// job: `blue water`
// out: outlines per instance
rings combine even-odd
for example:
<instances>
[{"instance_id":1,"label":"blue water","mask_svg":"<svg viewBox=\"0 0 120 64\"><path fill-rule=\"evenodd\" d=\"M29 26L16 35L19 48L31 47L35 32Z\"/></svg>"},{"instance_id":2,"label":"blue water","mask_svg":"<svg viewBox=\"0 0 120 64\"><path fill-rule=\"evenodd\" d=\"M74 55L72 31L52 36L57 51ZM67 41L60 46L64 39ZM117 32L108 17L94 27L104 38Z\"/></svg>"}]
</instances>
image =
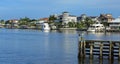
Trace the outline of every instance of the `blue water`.
<instances>
[{"instance_id":1,"label":"blue water","mask_svg":"<svg viewBox=\"0 0 120 64\"><path fill-rule=\"evenodd\" d=\"M89 64L88 60L84 61L86 62L79 61L77 57L78 55L78 34L79 32L73 30L59 31L54 31L46 32L38 30L31 30L11 29L0 29L0 64L85 64ZM99 33L95 34L97 33L91 33L81 32L79 33L84 33L84 38L87 39L91 39L98 37L98 39L102 39L101 38L105 39L107 37L109 39L108 37L110 37L110 39L114 39L120 40L120 33L107 33L106 35L102 35L98 36ZM99 64L99 61L94 62L93 60L94 64ZM107 63L109 64L109 62L102 62L106 64ZM118 63L116 60L115 64ZM102 33L100 33L100 34L104 34Z\"/></svg>"},{"instance_id":2,"label":"blue water","mask_svg":"<svg viewBox=\"0 0 120 64\"><path fill-rule=\"evenodd\" d=\"M0 64L76 64L78 63L77 58L78 49L77 47L78 41L77 34L66 34L58 32L50 32L48 33L37 30L22 30L14 29L16 30L12 29L1 29L0 32Z\"/></svg>"}]
</instances>

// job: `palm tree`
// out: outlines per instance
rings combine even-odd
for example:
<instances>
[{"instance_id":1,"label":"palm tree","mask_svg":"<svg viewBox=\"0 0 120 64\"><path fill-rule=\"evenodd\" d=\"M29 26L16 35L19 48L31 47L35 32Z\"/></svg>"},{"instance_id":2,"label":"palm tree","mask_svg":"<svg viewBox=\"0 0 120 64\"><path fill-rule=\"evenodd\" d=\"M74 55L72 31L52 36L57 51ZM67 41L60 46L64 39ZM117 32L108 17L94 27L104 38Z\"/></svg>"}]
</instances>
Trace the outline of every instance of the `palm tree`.
<instances>
[{"instance_id":1,"label":"palm tree","mask_svg":"<svg viewBox=\"0 0 120 64\"><path fill-rule=\"evenodd\" d=\"M92 18L87 17L85 20L85 25L87 29L91 24L92 24L95 22L90 19Z\"/></svg>"}]
</instances>

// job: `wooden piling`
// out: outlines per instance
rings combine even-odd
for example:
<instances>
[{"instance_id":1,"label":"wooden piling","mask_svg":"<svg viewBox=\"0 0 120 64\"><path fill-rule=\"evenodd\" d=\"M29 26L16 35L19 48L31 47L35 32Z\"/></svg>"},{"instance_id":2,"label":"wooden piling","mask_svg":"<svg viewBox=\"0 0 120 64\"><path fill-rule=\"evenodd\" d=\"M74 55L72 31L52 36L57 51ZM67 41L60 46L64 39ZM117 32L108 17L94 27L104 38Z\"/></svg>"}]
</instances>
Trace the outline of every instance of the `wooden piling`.
<instances>
[{"instance_id":1,"label":"wooden piling","mask_svg":"<svg viewBox=\"0 0 120 64\"><path fill-rule=\"evenodd\" d=\"M90 42L90 59L93 59L93 42Z\"/></svg>"},{"instance_id":2,"label":"wooden piling","mask_svg":"<svg viewBox=\"0 0 120 64\"><path fill-rule=\"evenodd\" d=\"M78 46L78 51L79 49L78 54L78 58L80 58L81 52L81 43L79 41Z\"/></svg>"},{"instance_id":3,"label":"wooden piling","mask_svg":"<svg viewBox=\"0 0 120 64\"><path fill-rule=\"evenodd\" d=\"M108 43L110 43L109 48L109 58L110 60L113 59L113 45L111 41Z\"/></svg>"},{"instance_id":4,"label":"wooden piling","mask_svg":"<svg viewBox=\"0 0 120 64\"><path fill-rule=\"evenodd\" d=\"M84 43L83 52L83 56L85 59L86 55L86 43L84 39Z\"/></svg>"},{"instance_id":5,"label":"wooden piling","mask_svg":"<svg viewBox=\"0 0 120 64\"><path fill-rule=\"evenodd\" d=\"M118 58L120 62L120 42L119 44L119 55Z\"/></svg>"},{"instance_id":6,"label":"wooden piling","mask_svg":"<svg viewBox=\"0 0 120 64\"><path fill-rule=\"evenodd\" d=\"M80 44L81 44L80 48L81 46L80 51L81 49L80 55L83 59L83 42L82 40Z\"/></svg>"},{"instance_id":7,"label":"wooden piling","mask_svg":"<svg viewBox=\"0 0 120 64\"><path fill-rule=\"evenodd\" d=\"M103 52L102 54L103 48L103 43L101 41L100 46L100 54L99 58L102 60L103 56Z\"/></svg>"},{"instance_id":8,"label":"wooden piling","mask_svg":"<svg viewBox=\"0 0 120 64\"><path fill-rule=\"evenodd\" d=\"M89 59L89 64L93 64L93 59Z\"/></svg>"},{"instance_id":9,"label":"wooden piling","mask_svg":"<svg viewBox=\"0 0 120 64\"><path fill-rule=\"evenodd\" d=\"M100 59L99 62L99 64L103 64L103 59Z\"/></svg>"}]
</instances>

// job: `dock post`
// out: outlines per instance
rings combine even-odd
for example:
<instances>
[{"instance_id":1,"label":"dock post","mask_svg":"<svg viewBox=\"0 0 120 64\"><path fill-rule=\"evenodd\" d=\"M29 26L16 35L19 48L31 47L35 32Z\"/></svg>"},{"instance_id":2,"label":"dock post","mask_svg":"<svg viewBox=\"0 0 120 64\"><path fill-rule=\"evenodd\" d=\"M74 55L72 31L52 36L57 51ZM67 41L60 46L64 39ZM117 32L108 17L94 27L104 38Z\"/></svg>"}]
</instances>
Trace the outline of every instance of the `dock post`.
<instances>
[{"instance_id":1,"label":"dock post","mask_svg":"<svg viewBox=\"0 0 120 64\"><path fill-rule=\"evenodd\" d=\"M78 43L79 47L78 45L79 50L78 54L78 58L81 58L82 54L82 38L79 33L79 45Z\"/></svg>"},{"instance_id":2,"label":"dock post","mask_svg":"<svg viewBox=\"0 0 120 64\"><path fill-rule=\"evenodd\" d=\"M86 43L84 39L84 43L83 52L83 56L85 59L86 55Z\"/></svg>"},{"instance_id":3,"label":"dock post","mask_svg":"<svg viewBox=\"0 0 120 64\"><path fill-rule=\"evenodd\" d=\"M89 64L93 64L93 59L89 59Z\"/></svg>"},{"instance_id":4,"label":"dock post","mask_svg":"<svg viewBox=\"0 0 120 64\"><path fill-rule=\"evenodd\" d=\"M118 58L120 62L120 42L119 44L119 55Z\"/></svg>"},{"instance_id":5,"label":"dock post","mask_svg":"<svg viewBox=\"0 0 120 64\"><path fill-rule=\"evenodd\" d=\"M112 60L113 58L113 45L111 41L108 43L110 43L109 50L109 60Z\"/></svg>"},{"instance_id":6,"label":"dock post","mask_svg":"<svg viewBox=\"0 0 120 64\"><path fill-rule=\"evenodd\" d=\"M83 46L84 44L82 40L79 42L79 51L78 56L79 58L83 58Z\"/></svg>"},{"instance_id":7,"label":"dock post","mask_svg":"<svg viewBox=\"0 0 120 64\"><path fill-rule=\"evenodd\" d=\"M82 39L81 44L81 50L80 55L83 59L83 49L84 43Z\"/></svg>"},{"instance_id":8,"label":"dock post","mask_svg":"<svg viewBox=\"0 0 120 64\"><path fill-rule=\"evenodd\" d=\"M103 56L103 52L102 54L103 50L103 43L101 41L100 46L100 54L99 59L102 60Z\"/></svg>"},{"instance_id":9,"label":"dock post","mask_svg":"<svg viewBox=\"0 0 120 64\"><path fill-rule=\"evenodd\" d=\"M99 64L103 64L103 59L99 59Z\"/></svg>"},{"instance_id":10,"label":"dock post","mask_svg":"<svg viewBox=\"0 0 120 64\"><path fill-rule=\"evenodd\" d=\"M81 42L79 40L78 47L78 58L80 58L81 48Z\"/></svg>"},{"instance_id":11,"label":"dock post","mask_svg":"<svg viewBox=\"0 0 120 64\"><path fill-rule=\"evenodd\" d=\"M90 59L93 59L93 42L90 42Z\"/></svg>"}]
</instances>

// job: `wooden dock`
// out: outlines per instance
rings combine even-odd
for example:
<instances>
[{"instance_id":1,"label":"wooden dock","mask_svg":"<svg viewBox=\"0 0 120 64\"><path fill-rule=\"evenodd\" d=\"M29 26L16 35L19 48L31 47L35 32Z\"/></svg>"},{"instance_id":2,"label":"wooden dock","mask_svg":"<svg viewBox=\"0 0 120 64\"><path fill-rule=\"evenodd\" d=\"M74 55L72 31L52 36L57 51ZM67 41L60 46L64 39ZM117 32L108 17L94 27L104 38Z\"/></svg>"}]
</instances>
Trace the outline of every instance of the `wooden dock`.
<instances>
[{"instance_id":1,"label":"wooden dock","mask_svg":"<svg viewBox=\"0 0 120 64\"><path fill-rule=\"evenodd\" d=\"M86 58L84 57L89 56L90 59L94 58L94 56L98 56L101 60L104 56L107 57L109 58L107 59L114 59L114 57L117 57L120 61L120 41L114 41L100 40L84 40L82 37L81 40L79 42L79 49L78 58Z\"/></svg>"}]
</instances>

